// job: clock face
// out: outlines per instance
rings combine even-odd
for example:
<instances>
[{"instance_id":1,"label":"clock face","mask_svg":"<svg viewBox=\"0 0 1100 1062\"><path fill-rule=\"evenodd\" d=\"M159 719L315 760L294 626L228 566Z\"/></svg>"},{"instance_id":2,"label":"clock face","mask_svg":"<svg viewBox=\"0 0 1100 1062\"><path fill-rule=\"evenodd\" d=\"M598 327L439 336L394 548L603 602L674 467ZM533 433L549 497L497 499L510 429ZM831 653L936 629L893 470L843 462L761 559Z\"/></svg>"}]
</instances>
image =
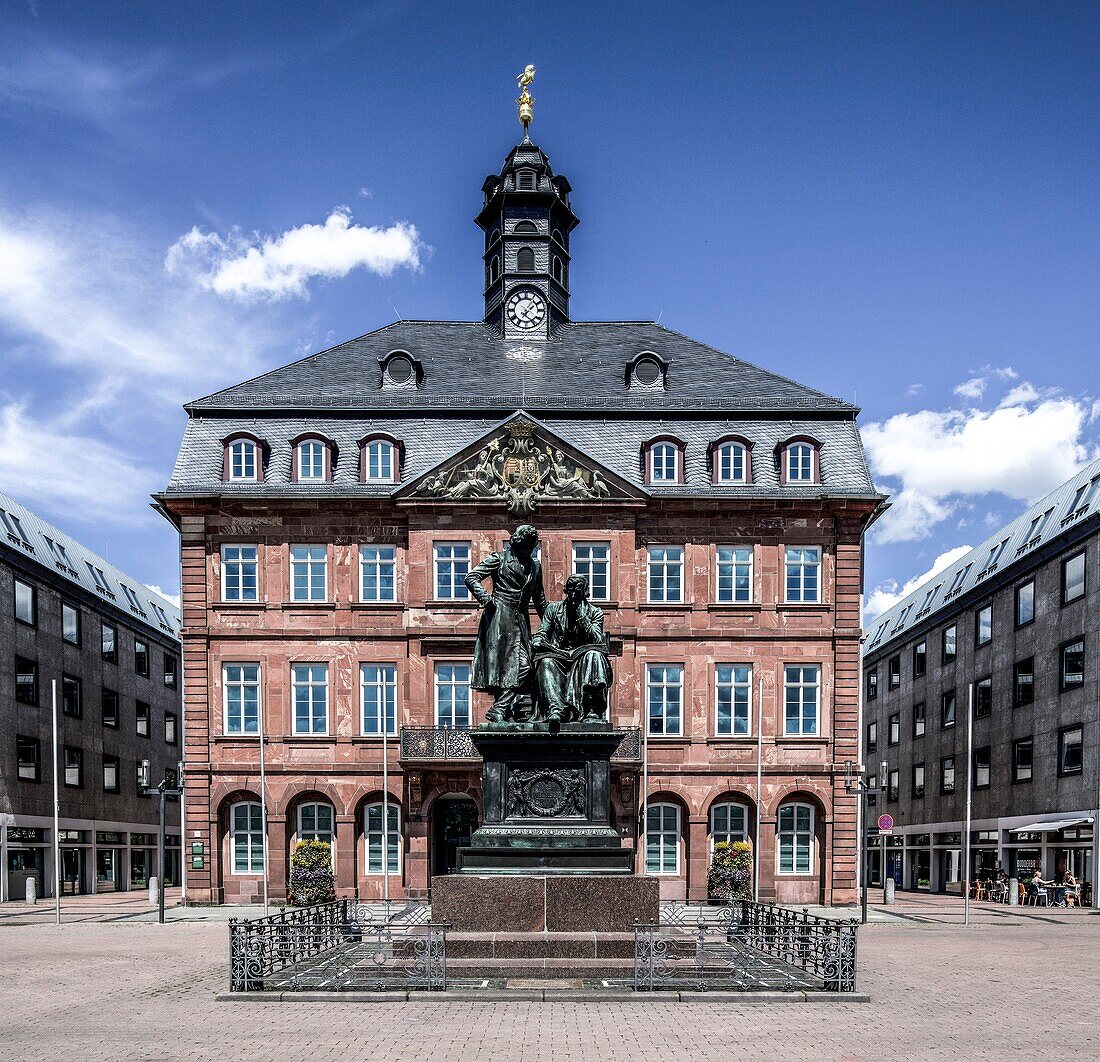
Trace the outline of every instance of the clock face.
<instances>
[{"instance_id":1,"label":"clock face","mask_svg":"<svg viewBox=\"0 0 1100 1062\"><path fill-rule=\"evenodd\" d=\"M508 299L506 305L506 312L508 321L513 327L524 330L530 330L536 328L543 323L546 315L546 304L540 295L532 290L514 292Z\"/></svg>"}]
</instances>

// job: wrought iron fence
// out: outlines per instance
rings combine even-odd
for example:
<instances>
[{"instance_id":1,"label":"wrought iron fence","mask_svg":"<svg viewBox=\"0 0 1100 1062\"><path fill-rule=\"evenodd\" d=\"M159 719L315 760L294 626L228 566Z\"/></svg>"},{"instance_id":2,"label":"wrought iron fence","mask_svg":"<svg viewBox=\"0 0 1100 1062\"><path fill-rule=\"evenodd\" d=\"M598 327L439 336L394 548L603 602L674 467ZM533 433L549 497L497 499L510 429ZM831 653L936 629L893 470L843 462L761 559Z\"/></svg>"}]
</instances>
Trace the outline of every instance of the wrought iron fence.
<instances>
[{"instance_id":1,"label":"wrought iron fence","mask_svg":"<svg viewBox=\"0 0 1100 1062\"><path fill-rule=\"evenodd\" d=\"M717 907L690 907L686 905L662 905L660 924L635 926L634 987L636 991L685 988L697 990L818 990L841 993L856 991L856 944L857 920L838 920L810 915L805 909L800 911L747 901L735 901L732 905Z\"/></svg>"},{"instance_id":2,"label":"wrought iron fence","mask_svg":"<svg viewBox=\"0 0 1100 1062\"><path fill-rule=\"evenodd\" d=\"M471 760L480 761L480 756L474 747L468 730L460 729L421 727L402 727L400 733L400 759L405 762L452 760ZM642 752L640 728L635 727L617 728L624 732L624 736L612 756L612 762L640 762Z\"/></svg>"},{"instance_id":3,"label":"wrought iron fence","mask_svg":"<svg viewBox=\"0 0 1100 1062\"><path fill-rule=\"evenodd\" d=\"M251 920L230 919L230 986L232 991L296 990L403 989L442 990L446 988L446 925L431 922L429 906L423 903L385 904L341 900L297 909L281 910L278 914Z\"/></svg>"}]
</instances>

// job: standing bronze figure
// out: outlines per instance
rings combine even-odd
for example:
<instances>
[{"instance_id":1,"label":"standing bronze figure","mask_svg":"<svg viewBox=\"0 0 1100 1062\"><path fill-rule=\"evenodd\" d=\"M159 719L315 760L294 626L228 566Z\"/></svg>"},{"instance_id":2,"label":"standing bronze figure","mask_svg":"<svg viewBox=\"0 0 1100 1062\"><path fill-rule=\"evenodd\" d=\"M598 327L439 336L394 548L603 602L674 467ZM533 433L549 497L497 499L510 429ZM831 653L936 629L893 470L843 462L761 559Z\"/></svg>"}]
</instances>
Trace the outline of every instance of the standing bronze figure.
<instances>
[{"instance_id":1,"label":"standing bronze figure","mask_svg":"<svg viewBox=\"0 0 1100 1062\"><path fill-rule=\"evenodd\" d=\"M486 722L526 721L530 714L530 700L525 691L531 675L531 634L529 612L532 603L541 618L547 607L540 561L533 556L539 541L535 527L526 524L518 526L504 550L485 556L470 572L464 582L483 609L475 647L471 679L471 688L492 693L495 702L486 715ZM489 577L492 581L492 594L488 593L482 584Z\"/></svg>"},{"instance_id":2,"label":"standing bronze figure","mask_svg":"<svg viewBox=\"0 0 1100 1062\"><path fill-rule=\"evenodd\" d=\"M539 714L544 713L551 731L557 731L562 722L592 722L605 720L612 677L607 640L603 629L603 610L589 602L589 585L585 576L573 575L565 583L563 601L550 604L546 609L539 629L532 639L539 692Z\"/></svg>"}]
</instances>

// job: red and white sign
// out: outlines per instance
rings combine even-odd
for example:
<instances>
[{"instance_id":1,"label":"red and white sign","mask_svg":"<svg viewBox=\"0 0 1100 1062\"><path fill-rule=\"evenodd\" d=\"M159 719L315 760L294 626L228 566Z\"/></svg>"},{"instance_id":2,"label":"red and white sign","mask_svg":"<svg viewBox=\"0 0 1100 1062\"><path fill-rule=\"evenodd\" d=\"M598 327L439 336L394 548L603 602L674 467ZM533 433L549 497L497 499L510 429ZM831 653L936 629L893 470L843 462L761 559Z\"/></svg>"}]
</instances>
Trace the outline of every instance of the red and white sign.
<instances>
[{"instance_id":1,"label":"red and white sign","mask_svg":"<svg viewBox=\"0 0 1100 1062\"><path fill-rule=\"evenodd\" d=\"M887 834L891 833L894 825L894 821L891 815L887 814L880 815L877 823L880 834Z\"/></svg>"}]
</instances>

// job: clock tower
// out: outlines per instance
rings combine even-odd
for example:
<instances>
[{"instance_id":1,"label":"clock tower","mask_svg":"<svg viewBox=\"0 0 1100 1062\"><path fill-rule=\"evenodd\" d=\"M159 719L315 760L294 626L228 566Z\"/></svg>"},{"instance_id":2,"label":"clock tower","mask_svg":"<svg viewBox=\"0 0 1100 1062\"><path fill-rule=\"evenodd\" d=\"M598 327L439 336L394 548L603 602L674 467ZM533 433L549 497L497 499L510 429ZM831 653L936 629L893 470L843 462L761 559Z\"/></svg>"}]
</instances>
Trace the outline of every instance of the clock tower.
<instances>
[{"instance_id":1,"label":"clock tower","mask_svg":"<svg viewBox=\"0 0 1100 1062\"><path fill-rule=\"evenodd\" d=\"M476 221L485 234L484 263L484 321L509 339L548 339L556 326L569 320L569 238L578 221L568 202L571 186L565 177L553 173L546 155L526 136L526 122L524 140L510 151L499 174L489 176L483 184L484 202Z\"/></svg>"}]
</instances>

